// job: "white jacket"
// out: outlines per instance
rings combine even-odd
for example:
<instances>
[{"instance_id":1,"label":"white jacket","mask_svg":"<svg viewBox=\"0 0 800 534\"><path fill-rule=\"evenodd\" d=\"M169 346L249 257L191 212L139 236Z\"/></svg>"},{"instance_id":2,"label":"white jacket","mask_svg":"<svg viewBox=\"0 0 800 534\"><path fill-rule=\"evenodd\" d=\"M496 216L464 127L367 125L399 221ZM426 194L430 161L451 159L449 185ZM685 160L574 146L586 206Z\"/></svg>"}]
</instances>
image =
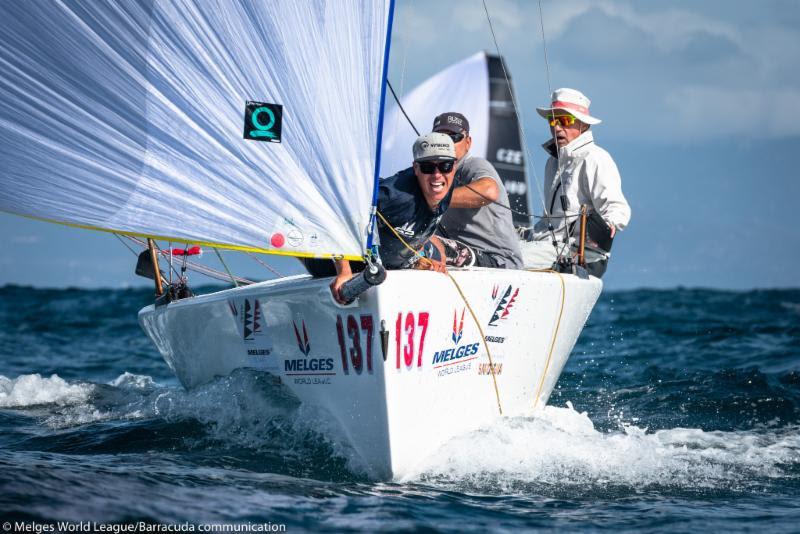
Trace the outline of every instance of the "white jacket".
<instances>
[{"instance_id":1,"label":"white jacket","mask_svg":"<svg viewBox=\"0 0 800 534\"><path fill-rule=\"evenodd\" d=\"M555 156L555 144L552 139L542 145L551 156L546 163L544 182L544 196L547 209L553 217L552 222L558 239L562 241L564 224L570 225L579 218L581 205L585 204L598 213L609 225L613 225L619 230L623 230L630 220L631 209L622 192L620 174L610 154L595 143L591 131L586 131L567 145L558 149L558 160ZM535 239L550 239L547 219L540 219L535 226ZM561 202L562 182L567 199L567 217L565 221Z\"/></svg>"}]
</instances>

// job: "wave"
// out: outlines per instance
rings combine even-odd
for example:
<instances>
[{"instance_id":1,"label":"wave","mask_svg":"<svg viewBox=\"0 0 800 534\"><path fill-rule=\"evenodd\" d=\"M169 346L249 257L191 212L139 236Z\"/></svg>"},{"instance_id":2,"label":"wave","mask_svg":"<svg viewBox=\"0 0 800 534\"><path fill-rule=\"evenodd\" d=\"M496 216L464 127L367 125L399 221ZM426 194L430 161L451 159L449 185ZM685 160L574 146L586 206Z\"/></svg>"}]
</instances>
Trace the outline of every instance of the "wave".
<instances>
[{"instance_id":1,"label":"wave","mask_svg":"<svg viewBox=\"0 0 800 534\"><path fill-rule=\"evenodd\" d=\"M417 481L492 493L512 493L535 488L539 491L549 488L562 492L582 492L617 486L642 490L653 487L665 487L691 489L737 489L773 479L789 479L796 482L800 476L800 427L729 432L703 430L695 428L673 428L652 432L625 422L617 431L598 431L585 412L579 413L568 403L566 408L548 406L534 417L501 419L492 425L454 439L405 478L405 482Z\"/></svg>"},{"instance_id":2,"label":"wave","mask_svg":"<svg viewBox=\"0 0 800 534\"><path fill-rule=\"evenodd\" d=\"M277 383L272 375L249 370L241 370L204 386L188 391L178 387L160 385L152 377L126 372L107 383L69 383L55 374L48 379L32 373L12 379L0 376L0 406L34 418L34 427L17 446L24 449L59 453L102 454L141 453L157 450L184 453L194 462L209 466L241 467L325 479L351 479L363 477L364 467L340 431L322 409L300 404L296 397L284 386ZM47 426L50 430L45 437L36 427Z\"/></svg>"},{"instance_id":3,"label":"wave","mask_svg":"<svg viewBox=\"0 0 800 534\"><path fill-rule=\"evenodd\" d=\"M69 383L57 376L24 375L14 379L0 377L0 407L23 411L35 409L41 423L56 431L47 437L30 437L24 446L29 449L76 453L118 453L151 451L155 449L184 452L200 463L242 467L322 479L351 480L363 478L363 468L344 438L321 411L299 403L285 387L277 385L271 375L250 371L241 371L191 391L159 385L151 377L126 372L106 384ZM560 493L619 486L640 491L652 487L692 489L731 489L800 478L800 426L766 427L735 431L713 431L682 427L653 430L633 424L635 417L618 418L616 429L597 429L586 412L577 412L568 401L566 407L550 406L530 417L505 418L477 431L453 439L401 481L491 493L542 491Z\"/></svg>"},{"instance_id":4,"label":"wave","mask_svg":"<svg viewBox=\"0 0 800 534\"><path fill-rule=\"evenodd\" d=\"M61 406L78 405L86 402L95 388L91 385L82 383L70 384L55 374L45 379L39 374L31 374L12 379L0 375L0 407L11 408L22 408L46 405L54 405Z\"/></svg>"}]
</instances>

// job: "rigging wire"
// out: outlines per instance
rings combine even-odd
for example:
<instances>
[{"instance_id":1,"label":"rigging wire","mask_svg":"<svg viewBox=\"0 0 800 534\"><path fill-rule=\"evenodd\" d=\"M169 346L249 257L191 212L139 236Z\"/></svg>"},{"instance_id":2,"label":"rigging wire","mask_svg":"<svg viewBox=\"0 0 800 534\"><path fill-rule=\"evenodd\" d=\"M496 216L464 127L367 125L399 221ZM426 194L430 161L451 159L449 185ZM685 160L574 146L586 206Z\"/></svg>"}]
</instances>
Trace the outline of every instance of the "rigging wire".
<instances>
[{"instance_id":1,"label":"rigging wire","mask_svg":"<svg viewBox=\"0 0 800 534\"><path fill-rule=\"evenodd\" d=\"M246 254L257 262L277 276L279 278L285 276L261 260L256 256L252 253L248 252Z\"/></svg>"},{"instance_id":2,"label":"rigging wire","mask_svg":"<svg viewBox=\"0 0 800 534\"><path fill-rule=\"evenodd\" d=\"M201 264L189 261L187 261L187 268L198 273L220 281L229 281L229 276L222 272ZM145 248L147 243L133 236L124 235L129 240ZM241 277L235 277L239 283L247 285L255 283L254 281ZM118 234L112 234L118 237L123 243L134 255L138 256L138 253L125 243ZM170 251L160 250L157 251L163 256L170 254ZM176 269L175 274L180 276Z\"/></svg>"},{"instance_id":3,"label":"rigging wire","mask_svg":"<svg viewBox=\"0 0 800 534\"><path fill-rule=\"evenodd\" d=\"M236 279L228 267L217 247L213 247L213 251L214 250L218 258L222 264L225 270L229 276L235 287L240 287Z\"/></svg>"},{"instance_id":4,"label":"rigging wire","mask_svg":"<svg viewBox=\"0 0 800 534\"><path fill-rule=\"evenodd\" d=\"M543 190L538 178L528 145L524 126L520 115L515 93L512 88L503 57L496 36L486 2L482 1L497 53L501 58L501 64L512 101L512 105L517 119L528 166L531 170L538 195L542 204L544 215L540 216L526 211L517 210L495 200L490 199L466 183L459 181L459 185L463 186L488 202L499 206L515 214L532 219L565 219L578 216L565 213L563 216L552 216L547 208ZM401 112L415 133L419 136L420 132L405 110L397 94L387 78L387 85ZM547 61L545 50L545 59L547 70L548 87L550 87L549 65ZM541 16L541 2L539 2L540 12Z\"/></svg>"},{"instance_id":5,"label":"rigging wire","mask_svg":"<svg viewBox=\"0 0 800 534\"><path fill-rule=\"evenodd\" d=\"M399 108L414 131L418 137L421 135L419 131L414 124L406 112L393 88L387 77L386 82Z\"/></svg>"},{"instance_id":6,"label":"rigging wire","mask_svg":"<svg viewBox=\"0 0 800 534\"><path fill-rule=\"evenodd\" d=\"M497 53L501 58L501 64L506 82L508 87L519 128L527 164L533 174L534 182L542 204L544 216L549 216L543 191L536 172L531 155L523 122L520 114L515 92L514 92L506 69L504 57L501 52L487 5L485 0L482 0L482 2Z\"/></svg>"},{"instance_id":7,"label":"rigging wire","mask_svg":"<svg viewBox=\"0 0 800 534\"><path fill-rule=\"evenodd\" d=\"M497 205L516 214L529 218L538 219L542 219L546 216L540 216L535 214L514 209L496 200L493 200L479 192L470 185L459 180L459 185L465 187L489 203ZM387 80L387 84L401 112L417 135L421 135L413 122L408 115L388 79ZM566 214L565 216L553 217L549 218L567 218L572 216ZM538 179L534 174L534 178L537 182L537 188L538 186Z\"/></svg>"},{"instance_id":8,"label":"rigging wire","mask_svg":"<svg viewBox=\"0 0 800 534\"><path fill-rule=\"evenodd\" d=\"M116 233L111 234L113 235L129 250L136 256L138 257L139 253L138 253L124 241L120 235Z\"/></svg>"},{"instance_id":9,"label":"rigging wire","mask_svg":"<svg viewBox=\"0 0 800 534\"><path fill-rule=\"evenodd\" d=\"M548 99L552 94L552 87L550 79L550 70L547 49L542 6L541 0L538 0L538 6L540 18L540 25L547 83L549 92ZM560 186L561 196L564 199L565 191L563 183L562 169L560 153L555 132L555 128L553 128L553 135L554 151L556 155L557 166L556 173L558 177ZM553 238L553 244L557 251L557 258L561 258L565 248L563 245L560 250L556 245L556 237L551 223L548 224ZM568 225L564 224L564 240L565 246L569 241L569 234ZM562 211L566 212L566 205L562 201ZM544 215L548 215L547 210Z\"/></svg>"}]
</instances>

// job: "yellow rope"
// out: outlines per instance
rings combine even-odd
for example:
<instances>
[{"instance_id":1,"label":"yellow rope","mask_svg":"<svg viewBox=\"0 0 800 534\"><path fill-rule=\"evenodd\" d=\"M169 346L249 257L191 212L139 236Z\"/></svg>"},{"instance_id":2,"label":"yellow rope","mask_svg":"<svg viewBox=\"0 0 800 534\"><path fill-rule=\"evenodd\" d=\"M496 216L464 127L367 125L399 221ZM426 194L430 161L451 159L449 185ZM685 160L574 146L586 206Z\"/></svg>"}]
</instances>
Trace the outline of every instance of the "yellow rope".
<instances>
[{"instance_id":1,"label":"yellow rope","mask_svg":"<svg viewBox=\"0 0 800 534\"><path fill-rule=\"evenodd\" d=\"M561 321L565 304L565 284L562 274L556 271L549 269L543 269L539 270L527 269L531 272L548 272L558 274L561 284L561 302L560 309L556 325L551 342L549 352L546 360L544 369L540 378L537 390L533 407L535 409L538 404L546 375L548 371L560 326Z\"/></svg>"},{"instance_id":2,"label":"yellow rope","mask_svg":"<svg viewBox=\"0 0 800 534\"><path fill-rule=\"evenodd\" d=\"M385 218L380 211L375 210L379 217L384 223L394 234L406 248L413 252L420 260L428 262L432 264L432 261L425 257L418 251L413 249L399 234L396 230Z\"/></svg>"},{"instance_id":3,"label":"yellow rope","mask_svg":"<svg viewBox=\"0 0 800 534\"><path fill-rule=\"evenodd\" d=\"M481 336L481 340L486 350L494 386L499 414L503 414L500 398L495 371L495 369L486 338L475 313L466 298L459 285L452 275L448 272L446 273L455 286L469 311L478 329Z\"/></svg>"},{"instance_id":4,"label":"yellow rope","mask_svg":"<svg viewBox=\"0 0 800 534\"><path fill-rule=\"evenodd\" d=\"M486 341L485 336L475 313L459 285L452 275L448 271L447 275L455 286L471 315L480 333L482 342L486 351L489 362L499 413L503 414L495 371L495 369L488 345ZM399 234L395 229L384 217L378 210L377 214L384 223L394 234L401 242L404 246L410 250L422 260L432 262L411 247Z\"/></svg>"}]
</instances>

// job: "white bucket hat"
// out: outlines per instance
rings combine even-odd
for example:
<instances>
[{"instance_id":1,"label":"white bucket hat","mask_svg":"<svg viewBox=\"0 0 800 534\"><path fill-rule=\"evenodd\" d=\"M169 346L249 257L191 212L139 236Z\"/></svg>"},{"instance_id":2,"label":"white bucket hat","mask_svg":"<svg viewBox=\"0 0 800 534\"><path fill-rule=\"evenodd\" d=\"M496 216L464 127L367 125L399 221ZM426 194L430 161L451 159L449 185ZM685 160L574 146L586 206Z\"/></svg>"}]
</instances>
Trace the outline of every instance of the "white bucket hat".
<instances>
[{"instance_id":1,"label":"white bucket hat","mask_svg":"<svg viewBox=\"0 0 800 534\"><path fill-rule=\"evenodd\" d=\"M550 107L542 108L536 107L537 111L542 117L546 118L556 110L562 110L570 113L583 123L591 125L598 124L602 122L601 120L591 116L589 113L589 108L591 101L582 92L568 88L561 88L556 90L552 94L552 101Z\"/></svg>"}]
</instances>

